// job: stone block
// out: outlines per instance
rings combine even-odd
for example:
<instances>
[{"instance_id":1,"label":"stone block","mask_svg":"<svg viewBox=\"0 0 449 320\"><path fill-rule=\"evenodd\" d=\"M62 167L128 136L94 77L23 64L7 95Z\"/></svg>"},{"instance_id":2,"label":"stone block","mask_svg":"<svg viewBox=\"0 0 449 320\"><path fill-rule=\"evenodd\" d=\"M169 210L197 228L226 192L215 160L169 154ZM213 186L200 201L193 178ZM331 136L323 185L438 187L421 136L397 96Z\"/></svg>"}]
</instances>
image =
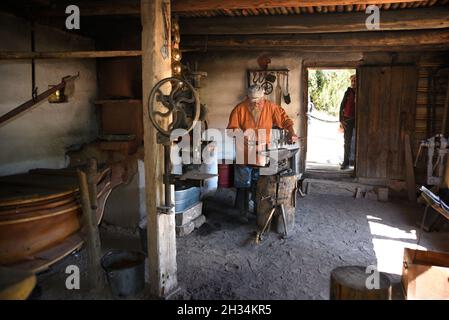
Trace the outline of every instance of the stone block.
<instances>
[{"instance_id":1,"label":"stone block","mask_svg":"<svg viewBox=\"0 0 449 320\"><path fill-rule=\"evenodd\" d=\"M373 190L370 190L366 191L364 199L372 200L376 200L377 202L378 198L378 197L375 191Z\"/></svg>"},{"instance_id":2,"label":"stone block","mask_svg":"<svg viewBox=\"0 0 449 320\"><path fill-rule=\"evenodd\" d=\"M377 189L378 201L383 202L387 202L389 198L389 189L387 188L379 188Z\"/></svg>"},{"instance_id":3,"label":"stone block","mask_svg":"<svg viewBox=\"0 0 449 320\"><path fill-rule=\"evenodd\" d=\"M192 221L194 224L195 229L196 229L202 226L206 221L206 217L204 215L200 215L200 216L196 218Z\"/></svg>"},{"instance_id":4,"label":"stone block","mask_svg":"<svg viewBox=\"0 0 449 320\"><path fill-rule=\"evenodd\" d=\"M176 226L182 226L191 222L202 214L202 202L199 202L186 209L185 211L181 212L175 214Z\"/></svg>"},{"instance_id":5,"label":"stone block","mask_svg":"<svg viewBox=\"0 0 449 320\"><path fill-rule=\"evenodd\" d=\"M193 222L189 222L189 223L179 226L176 226L176 235L180 237L185 236L189 234L195 229L195 225Z\"/></svg>"}]
</instances>

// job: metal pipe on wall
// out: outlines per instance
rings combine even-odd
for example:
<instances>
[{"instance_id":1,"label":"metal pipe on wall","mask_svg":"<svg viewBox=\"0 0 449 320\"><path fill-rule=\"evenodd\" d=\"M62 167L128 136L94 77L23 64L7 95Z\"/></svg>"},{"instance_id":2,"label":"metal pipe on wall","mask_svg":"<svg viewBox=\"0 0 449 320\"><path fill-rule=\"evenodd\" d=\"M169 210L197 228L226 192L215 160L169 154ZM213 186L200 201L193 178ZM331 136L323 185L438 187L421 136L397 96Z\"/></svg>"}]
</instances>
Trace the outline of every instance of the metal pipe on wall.
<instances>
[{"instance_id":1,"label":"metal pipe on wall","mask_svg":"<svg viewBox=\"0 0 449 320\"><path fill-rule=\"evenodd\" d=\"M444 108L442 124L441 133L444 135L446 135L447 123L448 112L449 104L449 75L448 78L448 84L446 92L446 96Z\"/></svg>"},{"instance_id":2,"label":"metal pipe on wall","mask_svg":"<svg viewBox=\"0 0 449 320\"><path fill-rule=\"evenodd\" d=\"M35 76L35 59L32 58L31 61L31 70L32 90L31 95L33 100L35 100L37 96L37 90ZM31 23L31 52L35 52L35 25L33 21Z\"/></svg>"}]
</instances>

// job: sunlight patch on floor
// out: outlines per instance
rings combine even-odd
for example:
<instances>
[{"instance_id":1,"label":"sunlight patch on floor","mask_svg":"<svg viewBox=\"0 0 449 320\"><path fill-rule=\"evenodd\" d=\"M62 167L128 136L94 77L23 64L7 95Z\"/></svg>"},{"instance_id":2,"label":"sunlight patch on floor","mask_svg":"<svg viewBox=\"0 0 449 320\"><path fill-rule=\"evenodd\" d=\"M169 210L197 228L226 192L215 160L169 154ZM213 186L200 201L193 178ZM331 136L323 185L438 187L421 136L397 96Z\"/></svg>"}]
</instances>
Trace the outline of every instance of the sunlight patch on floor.
<instances>
[{"instance_id":1,"label":"sunlight patch on floor","mask_svg":"<svg viewBox=\"0 0 449 320\"><path fill-rule=\"evenodd\" d=\"M370 216L367 216L370 230L372 237L373 248L377 259L377 265L378 271L401 275L402 273L403 258L404 248L426 250L426 248L421 245L417 246L417 237L416 230L407 231L381 223L382 220L378 218Z\"/></svg>"}]
</instances>

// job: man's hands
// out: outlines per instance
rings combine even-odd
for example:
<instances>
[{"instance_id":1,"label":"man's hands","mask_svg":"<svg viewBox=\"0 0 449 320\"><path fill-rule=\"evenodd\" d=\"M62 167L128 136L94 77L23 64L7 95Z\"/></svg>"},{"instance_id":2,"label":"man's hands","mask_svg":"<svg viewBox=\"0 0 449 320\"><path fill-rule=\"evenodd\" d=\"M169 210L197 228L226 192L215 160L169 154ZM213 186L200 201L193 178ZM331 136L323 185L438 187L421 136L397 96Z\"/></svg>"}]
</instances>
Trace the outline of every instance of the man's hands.
<instances>
[{"instance_id":1,"label":"man's hands","mask_svg":"<svg viewBox=\"0 0 449 320\"><path fill-rule=\"evenodd\" d=\"M287 139L289 144L292 144L299 140L299 138L295 133L293 129L294 128L289 128L288 130Z\"/></svg>"},{"instance_id":2,"label":"man's hands","mask_svg":"<svg viewBox=\"0 0 449 320\"><path fill-rule=\"evenodd\" d=\"M298 141L299 139L299 137L295 134L291 135L289 135L288 137L288 141L291 145L292 144Z\"/></svg>"}]
</instances>

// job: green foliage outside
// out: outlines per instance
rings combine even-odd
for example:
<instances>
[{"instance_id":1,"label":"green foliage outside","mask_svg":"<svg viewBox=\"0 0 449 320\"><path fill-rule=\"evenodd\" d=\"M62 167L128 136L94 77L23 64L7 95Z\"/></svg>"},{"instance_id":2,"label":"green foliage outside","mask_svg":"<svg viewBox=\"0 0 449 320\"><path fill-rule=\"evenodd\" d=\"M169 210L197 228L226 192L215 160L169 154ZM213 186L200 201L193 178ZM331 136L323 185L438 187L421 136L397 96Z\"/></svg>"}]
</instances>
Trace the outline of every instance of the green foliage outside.
<instances>
[{"instance_id":1,"label":"green foliage outside","mask_svg":"<svg viewBox=\"0 0 449 320\"><path fill-rule=\"evenodd\" d=\"M347 88L350 86L350 76L356 72L352 69L336 70L317 70L309 69L308 88L310 99L314 105L316 110L321 111L333 116L338 116L341 101Z\"/></svg>"}]
</instances>

